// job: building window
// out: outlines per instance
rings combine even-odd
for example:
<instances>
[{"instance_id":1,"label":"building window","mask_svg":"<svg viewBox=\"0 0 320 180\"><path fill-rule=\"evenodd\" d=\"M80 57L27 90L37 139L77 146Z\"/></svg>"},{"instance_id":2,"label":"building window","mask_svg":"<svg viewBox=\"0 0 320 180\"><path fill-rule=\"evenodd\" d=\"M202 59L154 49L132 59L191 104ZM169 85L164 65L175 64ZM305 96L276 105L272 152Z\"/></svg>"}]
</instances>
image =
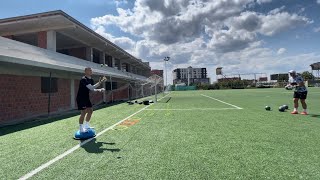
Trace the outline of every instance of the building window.
<instances>
[{"instance_id":1,"label":"building window","mask_svg":"<svg viewBox=\"0 0 320 180\"><path fill-rule=\"evenodd\" d=\"M98 63L99 65L100 61L100 56L99 51L98 51L94 49L93 48L92 57L94 59L92 59L94 63Z\"/></svg>"},{"instance_id":2,"label":"building window","mask_svg":"<svg viewBox=\"0 0 320 180\"><path fill-rule=\"evenodd\" d=\"M51 85L50 84L50 77L41 77L41 93L54 93L58 92L58 78L51 78ZM51 86L51 90L50 91L50 86Z\"/></svg>"},{"instance_id":3,"label":"building window","mask_svg":"<svg viewBox=\"0 0 320 180\"><path fill-rule=\"evenodd\" d=\"M112 67L112 56L106 55L105 59L106 63L109 67Z\"/></svg>"},{"instance_id":4,"label":"building window","mask_svg":"<svg viewBox=\"0 0 320 180\"><path fill-rule=\"evenodd\" d=\"M111 82L106 82L106 90L111 90ZM112 82L112 90L116 90L117 88L117 82Z\"/></svg>"}]
</instances>

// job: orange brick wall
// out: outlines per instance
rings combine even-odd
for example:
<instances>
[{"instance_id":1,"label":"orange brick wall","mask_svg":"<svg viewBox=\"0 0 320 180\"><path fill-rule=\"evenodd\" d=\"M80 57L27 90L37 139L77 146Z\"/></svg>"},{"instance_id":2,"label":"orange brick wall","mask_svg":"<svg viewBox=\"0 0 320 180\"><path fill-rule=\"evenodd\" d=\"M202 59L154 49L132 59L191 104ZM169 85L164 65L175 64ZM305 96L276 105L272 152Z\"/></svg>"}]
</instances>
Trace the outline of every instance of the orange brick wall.
<instances>
[{"instance_id":1,"label":"orange brick wall","mask_svg":"<svg viewBox=\"0 0 320 180\"><path fill-rule=\"evenodd\" d=\"M38 47L46 49L47 47L47 32L45 31L40 31L42 32L38 32Z\"/></svg>"},{"instance_id":2,"label":"orange brick wall","mask_svg":"<svg viewBox=\"0 0 320 180\"><path fill-rule=\"evenodd\" d=\"M128 98L128 89L126 89L128 88L124 89L120 91L115 90L113 94L113 97L114 101L123 100L129 99Z\"/></svg>"},{"instance_id":3,"label":"orange brick wall","mask_svg":"<svg viewBox=\"0 0 320 180\"><path fill-rule=\"evenodd\" d=\"M73 49L69 49L69 55L75 57L82 59L84 59L85 61L86 57L86 48L71 48Z\"/></svg>"},{"instance_id":4,"label":"orange brick wall","mask_svg":"<svg viewBox=\"0 0 320 180\"><path fill-rule=\"evenodd\" d=\"M74 80L74 84L75 88L74 86L75 96L75 107L77 110L77 101L76 103L77 93L79 88L79 84L80 80Z\"/></svg>"},{"instance_id":5,"label":"orange brick wall","mask_svg":"<svg viewBox=\"0 0 320 180\"><path fill-rule=\"evenodd\" d=\"M17 119L21 119L39 115L47 113L48 109L48 93L41 93L41 77L24 76L8 75L1 75L0 83L3 88L0 88L0 108L1 112L0 115L0 123L6 123ZM58 78L58 93L51 93L51 112L55 112L59 110L66 110L70 109L70 81L66 79L62 79Z\"/></svg>"},{"instance_id":6,"label":"orange brick wall","mask_svg":"<svg viewBox=\"0 0 320 180\"><path fill-rule=\"evenodd\" d=\"M13 39L14 38L13 35L8 35L6 36L2 36L5 38L9 39Z\"/></svg>"},{"instance_id":7,"label":"orange brick wall","mask_svg":"<svg viewBox=\"0 0 320 180\"><path fill-rule=\"evenodd\" d=\"M53 112L60 111L69 110L71 105L70 102L71 95L70 94L70 80L68 79L63 79L59 78L58 81L58 92L54 93L51 94L51 105L50 110Z\"/></svg>"},{"instance_id":8,"label":"orange brick wall","mask_svg":"<svg viewBox=\"0 0 320 180\"><path fill-rule=\"evenodd\" d=\"M0 88L0 124L6 124L20 119L24 119L41 115L47 114L48 108L48 93L41 93L41 77L28 76L8 75L1 75L0 83L3 88ZM59 111L65 111L71 109L71 104L70 100L71 96L70 91L70 83L71 83L69 79L58 78L58 92L51 94L51 99L50 112L55 113ZM128 90L127 88L120 91L115 90L113 95L114 101L123 100L128 99ZM90 95L92 103L96 105L103 102L103 93L95 92ZM79 80L75 80L75 97L76 97L79 85ZM107 98L107 102L111 102L111 94Z\"/></svg>"}]
</instances>

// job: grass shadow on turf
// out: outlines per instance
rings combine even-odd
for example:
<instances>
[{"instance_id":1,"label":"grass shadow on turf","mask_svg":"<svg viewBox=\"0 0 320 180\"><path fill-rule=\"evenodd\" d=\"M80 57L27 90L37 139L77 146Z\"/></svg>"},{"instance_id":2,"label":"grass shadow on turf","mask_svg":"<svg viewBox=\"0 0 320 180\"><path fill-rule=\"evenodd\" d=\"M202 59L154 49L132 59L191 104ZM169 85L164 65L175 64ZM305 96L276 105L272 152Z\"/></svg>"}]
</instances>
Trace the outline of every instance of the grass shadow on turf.
<instances>
[{"instance_id":1,"label":"grass shadow on turf","mask_svg":"<svg viewBox=\"0 0 320 180\"><path fill-rule=\"evenodd\" d=\"M120 152L120 149L118 148L103 148L103 145L107 144L108 145L115 145L115 143L98 142L97 141L95 137L94 139L93 139L87 143L81 146L85 151L89 153L93 153L97 154L102 153L105 151L108 151L113 153L114 152Z\"/></svg>"},{"instance_id":2,"label":"grass shadow on turf","mask_svg":"<svg viewBox=\"0 0 320 180\"><path fill-rule=\"evenodd\" d=\"M72 110L60 114L56 114L48 117L47 115L43 116L36 117L31 119L27 119L24 121L16 124L3 126L0 127L0 136L16 132L35 127L51 123L73 117L80 115L80 111L76 110ZM124 103L124 101L121 101L117 102L113 102L115 103L96 105L98 106L94 107L94 110L97 110L116 105L123 103Z\"/></svg>"}]
</instances>

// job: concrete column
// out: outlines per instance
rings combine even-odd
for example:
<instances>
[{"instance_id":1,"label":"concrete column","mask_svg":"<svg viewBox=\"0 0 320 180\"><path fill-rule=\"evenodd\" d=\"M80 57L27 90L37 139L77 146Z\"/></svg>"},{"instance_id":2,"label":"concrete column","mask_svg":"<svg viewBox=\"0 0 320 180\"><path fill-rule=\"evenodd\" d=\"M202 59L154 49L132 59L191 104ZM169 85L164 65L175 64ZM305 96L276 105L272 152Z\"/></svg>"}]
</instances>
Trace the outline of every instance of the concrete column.
<instances>
[{"instance_id":1,"label":"concrete column","mask_svg":"<svg viewBox=\"0 0 320 180\"><path fill-rule=\"evenodd\" d=\"M105 53L104 52L100 52L100 64L106 64L105 59Z\"/></svg>"},{"instance_id":2,"label":"concrete column","mask_svg":"<svg viewBox=\"0 0 320 180\"><path fill-rule=\"evenodd\" d=\"M75 107L75 86L74 79L71 79L70 82L70 99L71 109L75 109L76 105Z\"/></svg>"},{"instance_id":3,"label":"concrete column","mask_svg":"<svg viewBox=\"0 0 320 180\"><path fill-rule=\"evenodd\" d=\"M50 30L52 31L47 31L46 35L47 37L47 49L49 50L56 51L56 31Z\"/></svg>"},{"instance_id":4,"label":"concrete column","mask_svg":"<svg viewBox=\"0 0 320 180\"><path fill-rule=\"evenodd\" d=\"M91 47L86 47L86 60L91 61L92 63L93 59L93 48Z\"/></svg>"}]
</instances>

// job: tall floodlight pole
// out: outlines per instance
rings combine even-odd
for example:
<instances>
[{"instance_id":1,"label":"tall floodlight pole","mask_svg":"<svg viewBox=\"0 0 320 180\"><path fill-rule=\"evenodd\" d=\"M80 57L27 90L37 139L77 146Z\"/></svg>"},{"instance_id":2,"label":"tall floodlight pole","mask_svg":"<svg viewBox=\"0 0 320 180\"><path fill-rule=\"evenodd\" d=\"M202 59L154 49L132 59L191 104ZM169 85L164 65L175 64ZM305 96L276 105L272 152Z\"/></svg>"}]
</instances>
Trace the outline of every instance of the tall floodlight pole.
<instances>
[{"instance_id":1,"label":"tall floodlight pole","mask_svg":"<svg viewBox=\"0 0 320 180\"><path fill-rule=\"evenodd\" d=\"M166 79L166 89L167 87L167 83L168 85L167 80L167 69L166 62L169 61L170 57L169 58L168 56L164 58L165 65Z\"/></svg>"},{"instance_id":2,"label":"tall floodlight pole","mask_svg":"<svg viewBox=\"0 0 320 180\"><path fill-rule=\"evenodd\" d=\"M190 86L190 71L192 68L193 67L189 66L187 71L188 75L187 73L188 82L188 86Z\"/></svg>"}]
</instances>

